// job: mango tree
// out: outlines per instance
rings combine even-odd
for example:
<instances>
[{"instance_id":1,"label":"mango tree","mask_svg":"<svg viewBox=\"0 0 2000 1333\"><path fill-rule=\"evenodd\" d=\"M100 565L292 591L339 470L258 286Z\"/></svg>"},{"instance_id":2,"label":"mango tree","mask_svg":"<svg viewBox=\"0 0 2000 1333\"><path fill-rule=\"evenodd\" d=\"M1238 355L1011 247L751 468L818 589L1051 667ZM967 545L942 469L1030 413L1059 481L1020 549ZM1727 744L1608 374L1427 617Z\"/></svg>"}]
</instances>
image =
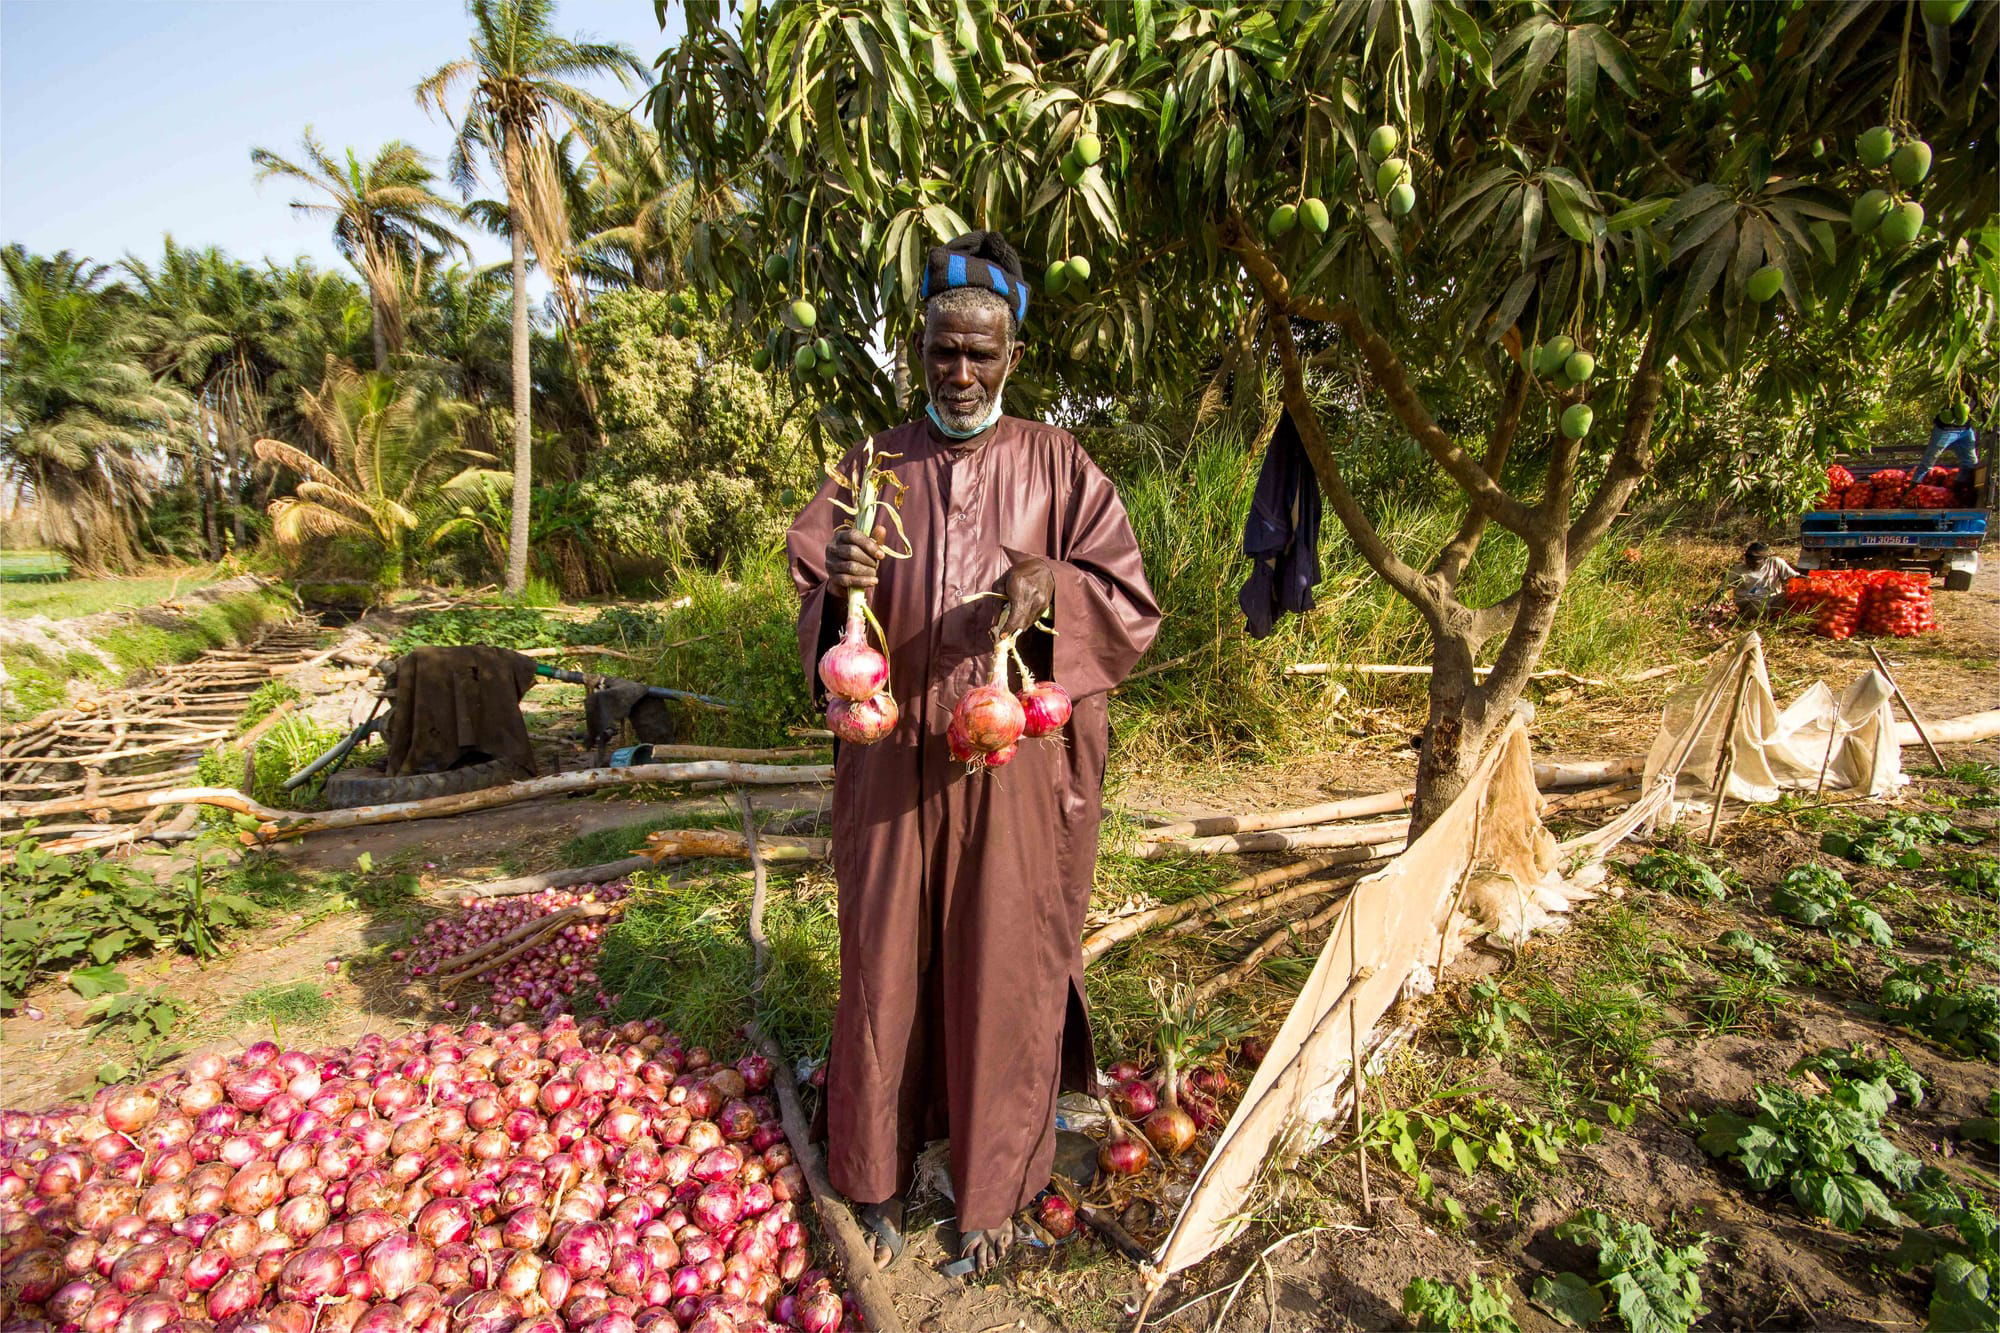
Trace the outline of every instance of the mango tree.
<instances>
[{"instance_id":1,"label":"mango tree","mask_svg":"<svg viewBox=\"0 0 2000 1333\"><path fill-rule=\"evenodd\" d=\"M868 356L871 339L896 346L915 326L924 248L974 225L1012 237L1048 290L1031 318L1030 375L1072 400L1198 385L1226 345L1246 344L1273 365L1333 513L1374 570L1420 610L1433 668L1415 817L1427 823L1461 790L1487 736L1515 705L1554 626L1566 581L1647 478L1665 368L1676 362L1699 381L1738 373L1816 312L1924 297L1920 280L1989 219L1996 188L1992 70L2000 6L1779 2L1751 5L1329 0L1247 5L899 0L872 6L778 0L725 15L717 3L688 3L685 35L657 61L654 119L700 180L743 198L744 211L706 227L692 249L696 280L726 291L778 370L831 379L843 429L877 429L908 411L902 377ZM1413 549L1377 528L1343 479L1341 440L1329 438L1310 391L1329 367L1378 400L1464 498L1463 522L1440 549ZM1460 597L1461 580L1491 527L1504 533L1521 573L1509 595L1481 606ZM1448 432L1430 402L1476 380L1484 420ZM1413 360L1445 330L1447 355Z\"/></svg>"}]
</instances>

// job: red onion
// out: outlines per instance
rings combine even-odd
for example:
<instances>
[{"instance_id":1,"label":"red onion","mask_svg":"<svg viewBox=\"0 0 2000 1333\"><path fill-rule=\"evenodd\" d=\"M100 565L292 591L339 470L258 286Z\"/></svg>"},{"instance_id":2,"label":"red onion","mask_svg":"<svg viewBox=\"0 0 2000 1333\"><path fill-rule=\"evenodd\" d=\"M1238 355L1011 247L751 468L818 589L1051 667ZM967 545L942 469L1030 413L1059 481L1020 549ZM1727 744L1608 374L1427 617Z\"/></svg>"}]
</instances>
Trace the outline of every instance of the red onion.
<instances>
[{"instance_id":1,"label":"red onion","mask_svg":"<svg viewBox=\"0 0 2000 1333\"><path fill-rule=\"evenodd\" d=\"M284 1082L274 1069L252 1067L235 1071L224 1080L223 1087L232 1104L244 1111L257 1111L279 1094Z\"/></svg>"},{"instance_id":2,"label":"red onion","mask_svg":"<svg viewBox=\"0 0 2000 1333\"><path fill-rule=\"evenodd\" d=\"M160 1100L158 1092L149 1085L119 1086L105 1100L103 1111L104 1120L112 1129L125 1134L134 1133L151 1122L158 1113Z\"/></svg>"},{"instance_id":3,"label":"red onion","mask_svg":"<svg viewBox=\"0 0 2000 1333\"><path fill-rule=\"evenodd\" d=\"M821 656L818 666L819 677L829 694L842 701L861 701L870 699L886 688L889 671L887 659L868 642L864 592L857 589L849 592L848 616L841 638Z\"/></svg>"},{"instance_id":4,"label":"red onion","mask_svg":"<svg viewBox=\"0 0 2000 1333\"><path fill-rule=\"evenodd\" d=\"M204 1292L213 1287L234 1268L234 1261L228 1253L220 1249L211 1247L200 1250L190 1257L185 1272L186 1279L191 1289L197 1292Z\"/></svg>"},{"instance_id":5,"label":"red onion","mask_svg":"<svg viewBox=\"0 0 2000 1333\"><path fill-rule=\"evenodd\" d=\"M284 1179L272 1162L251 1161L235 1173L225 1191L224 1202L230 1211L246 1216L254 1216L277 1203L283 1194Z\"/></svg>"},{"instance_id":6,"label":"red onion","mask_svg":"<svg viewBox=\"0 0 2000 1333\"><path fill-rule=\"evenodd\" d=\"M1030 738L1040 738L1051 734L1063 727L1072 716L1072 702L1066 690L1054 681L1042 681L1029 684L1018 696L1024 712L1024 735Z\"/></svg>"},{"instance_id":7,"label":"red onion","mask_svg":"<svg viewBox=\"0 0 2000 1333\"><path fill-rule=\"evenodd\" d=\"M1148 1116L1159 1106L1158 1097L1154 1088L1143 1080L1133 1079L1118 1086L1111 1094L1111 1101L1120 1114L1135 1120Z\"/></svg>"},{"instance_id":8,"label":"red onion","mask_svg":"<svg viewBox=\"0 0 2000 1333\"><path fill-rule=\"evenodd\" d=\"M168 1256L160 1246L141 1244L124 1253L113 1265L110 1275L112 1285L119 1291L126 1294L138 1294L150 1291L166 1271Z\"/></svg>"},{"instance_id":9,"label":"red onion","mask_svg":"<svg viewBox=\"0 0 2000 1333\"><path fill-rule=\"evenodd\" d=\"M433 1200L424 1207L415 1219L414 1228L420 1238L436 1247L467 1239L473 1232L475 1223L470 1205L463 1199L444 1198Z\"/></svg>"},{"instance_id":10,"label":"red onion","mask_svg":"<svg viewBox=\"0 0 2000 1333\"><path fill-rule=\"evenodd\" d=\"M574 1225L556 1241L555 1257L573 1276L582 1278L601 1277L607 1270L610 1262L611 1240L609 1230L599 1222L587 1221Z\"/></svg>"},{"instance_id":11,"label":"red onion","mask_svg":"<svg viewBox=\"0 0 2000 1333\"><path fill-rule=\"evenodd\" d=\"M1098 1163L1101 1170L1111 1175L1135 1175L1144 1170L1151 1156L1146 1141L1117 1131L1101 1145L1098 1152Z\"/></svg>"},{"instance_id":12,"label":"red onion","mask_svg":"<svg viewBox=\"0 0 2000 1333\"><path fill-rule=\"evenodd\" d=\"M116 1326L116 1333L154 1333L180 1318L180 1307L176 1301L166 1296L155 1295L136 1300L127 1308Z\"/></svg>"},{"instance_id":13,"label":"red onion","mask_svg":"<svg viewBox=\"0 0 2000 1333\"><path fill-rule=\"evenodd\" d=\"M1050 1193L1044 1197L1037 1208L1036 1219L1045 1231L1058 1240L1065 1239L1074 1232L1077 1220L1074 1206L1062 1194Z\"/></svg>"},{"instance_id":14,"label":"red onion","mask_svg":"<svg viewBox=\"0 0 2000 1333\"><path fill-rule=\"evenodd\" d=\"M830 698L826 710L827 727L842 741L856 745L869 745L878 742L894 731L900 718L900 710L892 695L885 691L860 701L851 701L844 698Z\"/></svg>"},{"instance_id":15,"label":"red onion","mask_svg":"<svg viewBox=\"0 0 2000 1333\"><path fill-rule=\"evenodd\" d=\"M821 1286L801 1296L797 1304L796 1324L803 1333L838 1333L845 1312L840 1299L829 1287Z\"/></svg>"},{"instance_id":16,"label":"red onion","mask_svg":"<svg viewBox=\"0 0 2000 1333\"><path fill-rule=\"evenodd\" d=\"M277 1278L276 1289L281 1299L311 1304L336 1293L347 1273L337 1250L332 1247L318 1247L300 1251L285 1263Z\"/></svg>"},{"instance_id":17,"label":"red onion","mask_svg":"<svg viewBox=\"0 0 2000 1333\"><path fill-rule=\"evenodd\" d=\"M208 1293L206 1308L210 1319L225 1321L242 1315L254 1307L264 1294L265 1285L252 1270L239 1268L223 1276Z\"/></svg>"},{"instance_id":18,"label":"red onion","mask_svg":"<svg viewBox=\"0 0 2000 1333\"><path fill-rule=\"evenodd\" d=\"M37 1305L49 1299L69 1278L56 1252L45 1249L31 1249L15 1255L0 1266L0 1284L26 1304Z\"/></svg>"},{"instance_id":19,"label":"red onion","mask_svg":"<svg viewBox=\"0 0 2000 1333\"><path fill-rule=\"evenodd\" d=\"M454 1333L510 1333L521 1317L521 1305L496 1289L475 1293L457 1308L453 1322Z\"/></svg>"},{"instance_id":20,"label":"red onion","mask_svg":"<svg viewBox=\"0 0 2000 1333\"><path fill-rule=\"evenodd\" d=\"M366 1251L364 1266L377 1298L386 1301L396 1300L411 1289L429 1280L434 1270L435 1250L429 1243L413 1235L401 1232L383 1237Z\"/></svg>"}]
</instances>

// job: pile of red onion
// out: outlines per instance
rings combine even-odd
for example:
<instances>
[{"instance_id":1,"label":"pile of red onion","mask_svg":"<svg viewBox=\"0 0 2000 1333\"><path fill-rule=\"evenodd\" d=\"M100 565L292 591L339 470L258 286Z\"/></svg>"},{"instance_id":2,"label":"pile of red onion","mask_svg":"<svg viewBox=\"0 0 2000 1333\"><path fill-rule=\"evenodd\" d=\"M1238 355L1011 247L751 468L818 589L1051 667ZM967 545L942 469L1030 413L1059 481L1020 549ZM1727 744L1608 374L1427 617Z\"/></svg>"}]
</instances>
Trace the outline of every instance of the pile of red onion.
<instances>
[{"instance_id":1,"label":"pile of red onion","mask_svg":"<svg viewBox=\"0 0 2000 1333\"><path fill-rule=\"evenodd\" d=\"M1014 637L1009 636L996 647L990 679L967 692L954 707L945 737L952 757L972 769L1002 767L1013 760L1021 738L1040 738L1052 735L1067 723L1073 710L1068 692L1053 681L1036 682L1018 653ZM1008 661L1015 661L1025 685L1017 695L1009 686Z\"/></svg>"},{"instance_id":2,"label":"pile of red onion","mask_svg":"<svg viewBox=\"0 0 2000 1333\"><path fill-rule=\"evenodd\" d=\"M1219 1067L1202 1067L1179 1073L1170 1066L1154 1075L1132 1061L1119 1061L1104 1071L1105 1096L1115 1114L1112 1127L1098 1154L1099 1167L1108 1175L1134 1175L1144 1170L1157 1152L1165 1161L1177 1158L1194 1146L1200 1134L1220 1127L1225 1119L1218 1101L1232 1089L1228 1073Z\"/></svg>"},{"instance_id":3,"label":"pile of red onion","mask_svg":"<svg viewBox=\"0 0 2000 1333\"><path fill-rule=\"evenodd\" d=\"M541 1013L552 1013L591 998L601 1010L613 1009L621 997L601 990L595 969L605 922L584 920L571 923L495 968L475 974L473 979L491 984L491 1001L501 1021L510 1021ZM498 898L462 897L459 914L433 920L415 935L408 950L397 950L391 957L406 964L413 979L444 975L448 961L574 905L620 902L631 894L628 879L598 885L546 890L537 894ZM454 1012L460 1001L448 997L443 1007ZM466 1017L478 1017L478 1005L470 1005Z\"/></svg>"},{"instance_id":4,"label":"pile of red onion","mask_svg":"<svg viewBox=\"0 0 2000 1333\"><path fill-rule=\"evenodd\" d=\"M0 1111L0 1327L14 1333L756 1333L857 1329L860 1317L809 1264L805 1185L766 1092L772 1070L755 1054L726 1067L646 1022L614 1028L561 1015L543 1027L444 1026L307 1054L260 1041L232 1059L207 1054L151 1084L109 1087L87 1104L36 1114Z\"/></svg>"}]
</instances>

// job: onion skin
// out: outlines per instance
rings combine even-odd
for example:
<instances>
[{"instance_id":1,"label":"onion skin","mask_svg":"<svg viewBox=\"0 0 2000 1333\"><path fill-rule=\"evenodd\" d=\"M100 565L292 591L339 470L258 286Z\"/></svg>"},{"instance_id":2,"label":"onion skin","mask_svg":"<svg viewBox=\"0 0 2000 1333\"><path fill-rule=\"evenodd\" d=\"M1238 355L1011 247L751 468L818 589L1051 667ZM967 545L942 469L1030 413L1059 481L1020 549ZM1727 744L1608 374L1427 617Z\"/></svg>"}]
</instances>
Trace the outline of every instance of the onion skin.
<instances>
[{"instance_id":1,"label":"onion skin","mask_svg":"<svg viewBox=\"0 0 2000 1333\"><path fill-rule=\"evenodd\" d=\"M1150 1151L1145 1140L1122 1134L1116 1134L1099 1146L1098 1163L1101 1170L1110 1175L1135 1175L1145 1170L1150 1158Z\"/></svg>"},{"instance_id":2,"label":"onion skin","mask_svg":"<svg viewBox=\"0 0 2000 1333\"><path fill-rule=\"evenodd\" d=\"M856 745L869 745L879 742L894 731L900 719L900 710L892 695L884 691L858 702L838 697L829 700L826 712L828 727L843 742Z\"/></svg>"},{"instance_id":3,"label":"onion skin","mask_svg":"<svg viewBox=\"0 0 2000 1333\"><path fill-rule=\"evenodd\" d=\"M842 700L858 702L872 698L886 687L889 670L887 659L867 641L867 624L858 606L850 603L849 615L841 639L823 654L818 664L818 675L829 695Z\"/></svg>"},{"instance_id":4,"label":"onion skin","mask_svg":"<svg viewBox=\"0 0 2000 1333\"><path fill-rule=\"evenodd\" d=\"M1025 725L1025 716L1021 704L1004 683L990 682L975 687L959 700L953 711L953 721L974 749L987 754L1004 749L1018 741Z\"/></svg>"}]
</instances>

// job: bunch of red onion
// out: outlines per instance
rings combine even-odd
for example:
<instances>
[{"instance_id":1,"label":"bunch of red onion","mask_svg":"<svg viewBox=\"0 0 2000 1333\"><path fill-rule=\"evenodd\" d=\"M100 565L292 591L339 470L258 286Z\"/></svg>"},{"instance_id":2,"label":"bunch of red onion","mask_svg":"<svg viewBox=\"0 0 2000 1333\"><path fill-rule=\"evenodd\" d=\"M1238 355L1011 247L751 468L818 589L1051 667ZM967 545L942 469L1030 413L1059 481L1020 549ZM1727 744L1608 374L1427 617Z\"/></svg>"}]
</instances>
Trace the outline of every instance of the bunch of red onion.
<instances>
[{"instance_id":1,"label":"bunch of red onion","mask_svg":"<svg viewBox=\"0 0 2000 1333\"><path fill-rule=\"evenodd\" d=\"M955 704L945 737L953 759L967 764L970 769L1003 767L1015 757L1020 739L1051 736L1069 721L1072 710L1069 694L1054 681L1036 682L1018 652L1015 636L1006 636L996 647L989 679L968 692ZM1014 661L1025 685L1018 695L1009 688L1008 662Z\"/></svg>"},{"instance_id":2,"label":"bunch of red onion","mask_svg":"<svg viewBox=\"0 0 2000 1333\"><path fill-rule=\"evenodd\" d=\"M491 1001L503 1022L538 1013L551 1013L593 997L599 1008L613 1009L620 997L602 990L595 970L605 923L581 919L565 925L552 936L472 978L491 984ZM450 960L572 906L594 903L617 903L631 895L628 879L599 885L547 890L537 894L500 898L461 898L459 914L435 919L416 934L409 949L392 955L398 962L405 961L412 979L444 975ZM459 1001L447 998L445 1008L455 1011ZM474 1004L466 1016L476 1017L479 1009Z\"/></svg>"},{"instance_id":3,"label":"bunch of red onion","mask_svg":"<svg viewBox=\"0 0 2000 1333\"><path fill-rule=\"evenodd\" d=\"M0 1112L0 1325L10 1333L765 1333L858 1328L856 1316L809 1263L804 1181L765 1092L772 1070L755 1054L726 1067L646 1022L613 1028L563 1015L542 1028L440 1025L388 1039L371 1033L350 1047L301 1053L261 1041L236 1056L200 1055L170 1077L103 1090L89 1103L40 1113Z\"/></svg>"},{"instance_id":4,"label":"bunch of red onion","mask_svg":"<svg viewBox=\"0 0 2000 1333\"><path fill-rule=\"evenodd\" d=\"M1099 1154L1100 1166L1109 1174L1137 1174L1151 1158L1148 1147L1172 1159L1191 1149L1200 1133L1222 1123L1219 1099L1231 1088L1228 1076L1223 1069L1205 1066L1181 1073L1170 1060L1158 1076L1151 1076L1138 1064L1121 1060L1105 1070L1106 1097L1115 1115L1113 1130Z\"/></svg>"},{"instance_id":5,"label":"bunch of red onion","mask_svg":"<svg viewBox=\"0 0 2000 1333\"><path fill-rule=\"evenodd\" d=\"M829 729L842 741L858 745L874 744L894 732L900 713L889 687L889 661L868 639L872 618L864 589L850 589L847 595L846 619L841 638L823 654L816 669L828 696L826 717ZM852 478L836 471L830 473L845 486L854 499L852 507L837 499L833 503L853 516L853 527L862 533L875 534L879 517L900 527L894 504L885 500L888 493L901 491L901 482L876 458L872 444L865 445ZM887 552L894 558L907 558L909 550Z\"/></svg>"}]
</instances>

